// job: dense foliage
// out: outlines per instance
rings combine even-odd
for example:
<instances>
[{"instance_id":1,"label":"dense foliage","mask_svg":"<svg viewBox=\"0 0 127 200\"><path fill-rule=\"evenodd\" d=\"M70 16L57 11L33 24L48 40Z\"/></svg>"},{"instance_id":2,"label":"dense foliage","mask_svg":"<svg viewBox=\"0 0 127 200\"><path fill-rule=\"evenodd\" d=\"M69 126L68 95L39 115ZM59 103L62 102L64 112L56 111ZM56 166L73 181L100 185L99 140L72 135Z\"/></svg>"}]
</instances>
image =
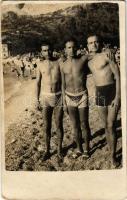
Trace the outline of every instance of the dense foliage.
<instances>
[{"instance_id":1,"label":"dense foliage","mask_svg":"<svg viewBox=\"0 0 127 200\"><path fill-rule=\"evenodd\" d=\"M38 51L42 42L47 41L53 44L54 48L58 50L63 48L64 42L68 37L72 37L77 40L78 44L82 44L85 46L87 35L93 33L99 34L103 38L104 42L119 46L119 12L118 5L114 3L95 3L91 4L82 4L70 7L63 10L59 10L52 13L37 15L39 16L18 15L13 12L8 12L2 16L2 42L9 44L10 48L11 48L12 54L23 53L33 51Z\"/></svg>"}]
</instances>

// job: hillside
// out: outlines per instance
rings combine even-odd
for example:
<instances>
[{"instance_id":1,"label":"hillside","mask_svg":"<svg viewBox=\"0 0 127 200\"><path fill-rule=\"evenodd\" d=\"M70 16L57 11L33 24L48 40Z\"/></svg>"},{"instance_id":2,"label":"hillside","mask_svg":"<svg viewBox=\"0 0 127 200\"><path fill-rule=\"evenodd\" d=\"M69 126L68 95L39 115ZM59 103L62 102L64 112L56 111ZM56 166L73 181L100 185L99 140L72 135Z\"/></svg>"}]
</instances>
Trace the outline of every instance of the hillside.
<instances>
[{"instance_id":1,"label":"hillside","mask_svg":"<svg viewBox=\"0 0 127 200\"><path fill-rule=\"evenodd\" d=\"M63 48L64 41L69 37L73 37L77 39L78 44L82 43L85 45L86 36L90 33L95 33L101 35L105 42L109 42L113 45L119 45L119 18L118 13L119 15L118 5L113 3L95 3L91 4L82 4L55 11L55 12L34 16L30 15L19 15L13 12L8 12L2 15L2 43L8 43L10 46L12 54L23 53L31 51L37 51L43 41L48 41L53 44L54 48L59 49Z\"/></svg>"}]
</instances>

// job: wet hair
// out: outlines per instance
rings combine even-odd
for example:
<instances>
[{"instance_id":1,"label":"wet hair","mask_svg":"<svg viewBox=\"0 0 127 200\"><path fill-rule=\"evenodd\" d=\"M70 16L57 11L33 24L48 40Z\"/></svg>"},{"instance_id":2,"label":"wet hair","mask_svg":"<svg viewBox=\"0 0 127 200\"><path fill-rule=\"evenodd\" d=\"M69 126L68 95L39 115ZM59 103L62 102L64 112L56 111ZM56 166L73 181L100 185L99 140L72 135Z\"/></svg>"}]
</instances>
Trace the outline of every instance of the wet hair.
<instances>
[{"instance_id":1,"label":"wet hair","mask_svg":"<svg viewBox=\"0 0 127 200\"><path fill-rule=\"evenodd\" d=\"M100 44L101 42L101 37L97 34L91 33L93 34L88 34L87 36L87 40L88 42L88 38L93 37L97 37L97 38Z\"/></svg>"},{"instance_id":2,"label":"wet hair","mask_svg":"<svg viewBox=\"0 0 127 200\"><path fill-rule=\"evenodd\" d=\"M65 47L68 42L73 42L77 48L77 40L75 38L71 37L67 39L66 39L64 43L65 43Z\"/></svg>"},{"instance_id":3,"label":"wet hair","mask_svg":"<svg viewBox=\"0 0 127 200\"><path fill-rule=\"evenodd\" d=\"M49 46L50 48L50 44L48 42L44 42L41 44L41 48L44 46Z\"/></svg>"},{"instance_id":4,"label":"wet hair","mask_svg":"<svg viewBox=\"0 0 127 200\"><path fill-rule=\"evenodd\" d=\"M42 49L43 46L49 46L50 51L53 51L53 45L49 42L42 42L40 50L41 49Z\"/></svg>"}]
</instances>

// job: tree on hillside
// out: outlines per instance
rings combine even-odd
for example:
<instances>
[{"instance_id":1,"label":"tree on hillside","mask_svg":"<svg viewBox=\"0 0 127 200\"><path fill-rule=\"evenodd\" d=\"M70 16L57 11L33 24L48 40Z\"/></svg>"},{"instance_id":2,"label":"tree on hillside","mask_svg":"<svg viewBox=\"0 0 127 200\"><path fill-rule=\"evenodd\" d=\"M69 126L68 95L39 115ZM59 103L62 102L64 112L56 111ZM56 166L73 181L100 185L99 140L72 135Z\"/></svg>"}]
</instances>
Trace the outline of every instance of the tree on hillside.
<instances>
[{"instance_id":1,"label":"tree on hillside","mask_svg":"<svg viewBox=\"0 0 127 200\"><path fill-rule=\"evenodd\" d=\"M119 12L118 5L114 3L94 3L90 4L82 4L70 7L63 10L62 9L45 15L35 16L30 16L22 15L18 16L16 13L12 12L5 13L2 17L2 41L6 43L11 43L12 48L14 54L19 53L24 53L30 51L30 49L33 51L37 51L42 42L47 41L53 44L54 48L59 50L63 48L65 40L70 37L77 39L78 44L85 44L86 38L89 33L99 34L105 42L111 43L113 45L119 45Z\"/></svg>"}]
</instances>

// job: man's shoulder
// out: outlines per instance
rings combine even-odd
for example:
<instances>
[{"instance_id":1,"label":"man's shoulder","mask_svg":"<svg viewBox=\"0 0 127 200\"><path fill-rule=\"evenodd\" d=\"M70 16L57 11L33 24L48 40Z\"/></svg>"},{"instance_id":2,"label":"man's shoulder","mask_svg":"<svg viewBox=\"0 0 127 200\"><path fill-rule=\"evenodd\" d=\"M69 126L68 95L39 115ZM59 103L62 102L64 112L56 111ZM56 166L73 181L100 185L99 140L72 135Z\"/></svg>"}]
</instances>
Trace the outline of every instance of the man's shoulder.
<instances>
[{"instance_id":1,"label":"man's shoulder","mask_svg":"<svg viewBox=\"0 0 127 200\"><path fill-rule=\"evenodd\" d=\"M84 54L86 55L81 55L80 59L82 59L84 61L88 61L89 57L89 54Z\"/></svg>"},{"instance_id":2,"label":"man's shoulder","mask_svg":"<svg viewBox=\"0 0 127 200\"><path fill-rule=\"evenodd\" d=\"M39 72L43 66L44 60L41 60L37 62L37 68Z\"/></svg>"},{"instance_id":3,"label":"man's shoulder","mask_svg":"<svg viewBox=\"0 0 127 200\"><path fill-rule=\"evenodd\" d=\"M61 69L66 65L67 59L68 58L63 57L65 58L59 58L58 61L59 64Z\"/></svg>"}]
</instances>

